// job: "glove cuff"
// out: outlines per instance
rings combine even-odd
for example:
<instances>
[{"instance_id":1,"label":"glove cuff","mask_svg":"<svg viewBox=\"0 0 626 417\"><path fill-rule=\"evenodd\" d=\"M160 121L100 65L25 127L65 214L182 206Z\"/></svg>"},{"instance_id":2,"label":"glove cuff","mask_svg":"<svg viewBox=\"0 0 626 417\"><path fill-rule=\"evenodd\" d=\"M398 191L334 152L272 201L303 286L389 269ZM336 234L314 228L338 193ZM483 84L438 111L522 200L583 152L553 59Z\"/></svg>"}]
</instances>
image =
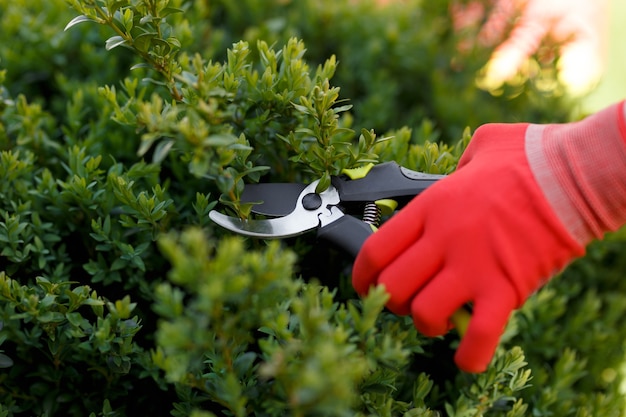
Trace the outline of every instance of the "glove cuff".
<instances>
[{"instance_id":1,"label":"glove cuff","mask_svg":"<svg viewBox=\"0 0 626 417\"><path fill-rule=\"evenodd\" d=\"M529 125L525 137L525 150L531 170L538 184L557 215L573 238L583 246L596 238L601 238L605 232L616 230L626 222L626 127L623 101L578 122L563 124L539 125Z\"/></svg>"}]
</instances>

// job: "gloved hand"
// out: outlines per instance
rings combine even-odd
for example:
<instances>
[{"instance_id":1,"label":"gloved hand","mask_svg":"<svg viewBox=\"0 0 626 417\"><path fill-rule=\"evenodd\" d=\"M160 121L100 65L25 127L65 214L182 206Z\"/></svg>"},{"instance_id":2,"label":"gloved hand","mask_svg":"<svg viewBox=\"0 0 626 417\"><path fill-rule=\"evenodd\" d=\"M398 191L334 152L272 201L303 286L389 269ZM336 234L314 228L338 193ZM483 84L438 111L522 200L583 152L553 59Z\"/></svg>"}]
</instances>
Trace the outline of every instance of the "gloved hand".
<instances>
[{"instance_id":1,"label":"gloved hand","mask_svg":"<svg viewBox=\"0 0 626 417\"><path fill-rule=\"evenodd\" d=\"M488 366L511 312L522 305L528 296L576 257L583 255L585 244L609 230L615 230L626 221L626 130L623 107L621 102L580 122L557 125L503 124L486 124L477 130L454 173L434 184L388 221L366 241L355 262L353 270L353 284L358 293L364 294L375 284L383 284L390 295L388 308L399 315L411 314L417 329L427 336L443 335L451 328L450 316L467 303L473 303L472 319L455 355L456 364L465 371L481 372Z\"/></svg>"}]
</instances>

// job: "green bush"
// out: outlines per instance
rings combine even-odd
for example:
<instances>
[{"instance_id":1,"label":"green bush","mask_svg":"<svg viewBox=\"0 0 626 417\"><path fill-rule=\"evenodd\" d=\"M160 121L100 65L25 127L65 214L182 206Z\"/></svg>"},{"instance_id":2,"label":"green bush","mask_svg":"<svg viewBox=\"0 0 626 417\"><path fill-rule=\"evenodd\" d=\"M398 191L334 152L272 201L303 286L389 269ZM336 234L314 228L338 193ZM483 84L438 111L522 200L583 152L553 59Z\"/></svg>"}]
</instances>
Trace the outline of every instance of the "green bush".
<instances>
[{"instance_id":1,"label":"green bush","mask_svg":"<svg viewBox=\"0 0 626 417\"><path fill-rule=\"evenodd\" d=\"M339 62L334 84L341 87L342 94L354 105L354 124L382 132L404 126L418 127L427 119L435 125L443 141L455 143L466 126L475 126L488 122L552 122L565 120L569 109L566 100L554 81L554 45L546 44L534 61L538 67L539 76L525 82L520 80L499 90L496 97L475 87L474 73L484 66L490 51L478 47L461 54L456 48L461 39L474 39L477 34L470 31L458 35L452 30L448 10L448 1L427 1L405 0L392 2L392 7L375 8L376 0L343 1L245 0L235 3L225 0L215 0L208 7L196 2L193 7L198 16L211 22L211 26L194 39L194 47L210 56L223 56L227 47L241 39L254 44L257 39L284 44L292 35L302 39L307 47L307 59L317 64L334 54Z\"/></svg>"},{"instance_id":2,"label":"green bush","mask_svg":"<svg viewBox=\"0 0 626 417\"><path fill-rule=\"evenodd\" d=\"M623 235L618 233L590 248L589 254L529 301L512 319L503 343L488 371L477 376L458 372L451 359L457 335L428 340L415 331L410 320L384 311L386 296L380 289L360 300L349 287L349 258L307 235L279 242L262 242L231 236L211 223L207 214L213 207L247 216L251 207L238 201L244 182L328 180L330 176L367 162L397 161L413 169L450 174L474 127L491 119L562 120L569 110L559 94L541 91L531 81L495 97L473 88L474 69L489 51L477 51L460 66L453 64L455 41L443 5L406 1L404 8L372 9L371 4L336 1L251 1L231 2L72 0L70 9L62 0L15 0L0 8L0 56L0 359L0 416L253 415L264 416L618 416L624 408L620 389L624 334Z\"/></svg>"}]
</instances>

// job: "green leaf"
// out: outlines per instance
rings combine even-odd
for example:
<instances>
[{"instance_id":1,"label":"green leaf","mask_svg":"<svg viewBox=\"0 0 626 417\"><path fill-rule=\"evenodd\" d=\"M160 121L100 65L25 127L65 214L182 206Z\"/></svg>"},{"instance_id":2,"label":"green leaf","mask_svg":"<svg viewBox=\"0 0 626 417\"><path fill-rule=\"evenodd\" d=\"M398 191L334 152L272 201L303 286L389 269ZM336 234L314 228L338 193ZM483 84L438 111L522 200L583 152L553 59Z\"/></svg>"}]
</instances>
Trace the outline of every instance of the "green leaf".
<instances>
[{"instance_id":1,"label":"green leaf","mask_svg":"<svg viewBox=\"0 0 626 417\"><path fill-rule=\"evenodd\" d=\"M336 114L347 111L351 109L352 109L353 105L345 105L343 106L334 107L332 110Z\"/></svg>"},{"instance_id":2,"label":"green leaf","mask_svg":"<svg viewBox=\"0 0 626 417\"><path fill-rule=\"evenodd\" d=\"M81 15L74 18L68 23L64 29L64 32L68 30L72 27L80 23L87 22L94 22L94 20L89 17L84 15Z\"/></svg>"},{"instance_id":3,"label":"green leaf","mask_svg":"<svg viewBox=\"0 0 626 417\"><path fill-rule=\"evenodd\" d=\"M159 12L160 17L166 17L172 14L179 13L184 13L184 10L179 8L169 7L167 7L162 10Z\"/></svg>"},{"instance_id":4,"label":"green leaf","mask_svg":"<svg viewBox=\"0 0 626 417\"><path fill-rule=\"evenodd\" d=\"M164 140L159 142L155 148L152 159L153 164L159 164L166 158L173 146L175 142L174 140Z\"/></svg>"},{"instance_id":5,"label":"green leaf","mask_svg":"<svg viewBox=\"0 0 626 417\"><path fill-rule=\"evenodd\" d=\"M203 144L207 146L220 147L224 147L232 145L237 141L237 137L233 135L229 134L213 134L203 140Z\"/></svg>"},{"instance_id":6,"label":"green leaf","mask_svg":"<svg viewBox=\"0 0 626 417\"><path fill-rule=\"evenodd\" d=\"M128 42L121 36L114 36L106 40L105 46L106 50L111 50L119 46L126 44Z\"/></svg>"},{"instance_id":7,"label":"green leaf","mask_svg":"<svg viewBox=\"0 0 626 417\"><path fill-rule=\"evenodd\" d=\"M125 28L127 33L130 33L133 27L133 20L134 14L132 9L128 7L124 12L122 16L122 19L124 27Z\"/></svg>"},{"instance_id":8,"label":"green leaf","mask_svg":"<svg viewBox=\"0 0 626 417\"><path fill-rule=\"evenodd\" d=\"M151 69L152 67L152 66L146 63L139 63L137 64L136 64L131 67L130 68L131 72L132 70L141 69ZM135 41L135 45L137 48L137 44Z\"/></svg>"},{"instance_id":9,"label":"green leaf","mask_svg":"<svg viewBox=\"0 0 626 417\"><path fill-rule=\"evenodd\" d=\"M152 43L152 39L158 36L158 33L154 32L147 32L139 35L133 38L133 44L138 51L144 52L148 51ZM151 67L151 65L143 64L147 67ZM137 64L140 65L142 64Z\"/></svg>"},{"instance_id":10,"label":"green leaf","mask_svg":"<svg viewBox=\"0 0 626 417\"><path fill-rule=\"evenodd\" d=\"M177 38L173 37L170 37L166 39L166 41L169 45L178 49L182 48L181 47L181 44L179 40Z\"/></svg>"},{"instance_id":11,"label":"green leaf","mask_svg":"<svg viewBox=\"0 0 626 417\"><path fill-rule=\"evenodd\" d=\"M109 13L113 14L118 10L123 7L128 5L130 1L126 0L120 0L118 1L114 1L108 4L108 7Z\"/></svg>"},{"instance_id":12,"label":"green leaf","mask_svg":"<svg viewBox=\"0 0 626 417\"><path fill-rule=\"evenodd\" d=\"M7 368L13 366L14 362L11 358L6 355L2 353L0 353L0 368Z\"/></svg>"},{"instance_id":13,"label":"green leaf","mask_svg":"<svg viewBox=\"0 0 626 417\"><path fill-rule=\"evenodd\" d=\"M44 323L59 323L65 321L66 319L64 314L57 312L46 312L46 313L39 315L37 318L38 321Z\"/></svg>"},{"instance_id":14,"label":"green leaf","mask_svg":"<svg viewBox=\"0 0 626 417\"><path fill-rule=\"evenodd\" d=\"M317 184L315 192L319 194L320 193L326 190L331 184L331 176L330 174L327 170L320 179L319 183Z\"/></svg>"}]
</instances>

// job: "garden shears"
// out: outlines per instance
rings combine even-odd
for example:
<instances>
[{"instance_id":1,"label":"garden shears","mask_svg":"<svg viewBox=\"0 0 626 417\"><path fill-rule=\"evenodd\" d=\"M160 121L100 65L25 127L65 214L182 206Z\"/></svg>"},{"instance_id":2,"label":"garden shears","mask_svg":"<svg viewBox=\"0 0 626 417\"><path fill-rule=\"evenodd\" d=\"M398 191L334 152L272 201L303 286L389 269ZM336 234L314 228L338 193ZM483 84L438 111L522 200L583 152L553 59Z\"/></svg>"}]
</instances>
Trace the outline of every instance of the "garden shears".
<instances>
[{"instance_id":1,"label":"garden shears","mask_svg":"<svg viewBox=\"0 0 626 417\"><path fill-rule=\"evenodd\" d=\"M255 203L252 208L252 213L266 217L261 219L243 219L226 215L214 210L209 213L209 217L217 224L233 232L247 236L264 239L288 238L316 230L318 238L328 241L356 257L366 239L376 231L383 217L391 215L445 175L423 173L411 170L401 166L394 162L389 162L377 165L369 164L361 168L343 170L342 175L332 176L330 185L325 191L317 192L318 180L310 184L284 183L263 183L246 185L241 197L241 203ZM469 320L469 314L465 309L457 311L452 319L459 332L463 334Z\"/></svg>"}]
</instances>

